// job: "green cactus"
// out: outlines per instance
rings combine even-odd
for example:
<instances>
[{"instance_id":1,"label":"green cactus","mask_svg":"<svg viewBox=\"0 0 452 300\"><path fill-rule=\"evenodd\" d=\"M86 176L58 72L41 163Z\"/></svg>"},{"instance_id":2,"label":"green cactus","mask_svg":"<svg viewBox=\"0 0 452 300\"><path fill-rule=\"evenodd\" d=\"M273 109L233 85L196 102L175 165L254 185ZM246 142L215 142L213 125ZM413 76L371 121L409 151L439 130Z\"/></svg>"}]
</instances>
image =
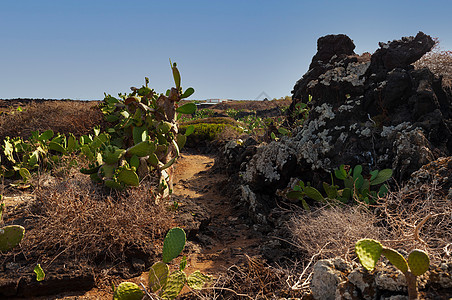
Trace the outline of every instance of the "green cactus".
<instances>
[{"instance_id":1,"label":"green cactus","mask_svg":"<svg viewBox=\"0 0 452 300\"><path fill-rule=\"evenodd\" d=\"M382 252L383 255L396 267L405 274L408 270L408 265L405 259L400 253L395 250L388 248L384 248Z\"/></svg>"},{"instance_id":2,"label":"green cactus","mask_svg":"<svg viewBox=\"0 0 452 300\"><path fill-rule=\"evenodd\" d=\"M168 279L169 273L169 269L168 265L162 262L156 262L151 268L149 272L149 287L153 293L159 290L165 286Z\"/></svg>"},{"instance_id":3,"label":"green cactus","mask_svg":"<svg viewBox=\"0 0 452 300\"><path fill-rule=\"evenodd\" d=\"M105 152L103 153L102 158L105 163L109 164L113 164L118 163L120 159L126 152L126 150L117 148L118 147L110 146L108 147L107 147Z\"/></svg>"},{"instance_id":4,"label":"green cactus","mask_svg":"<svg viewBox=\"0 0 452 300\"><path fill-rule=\"evenodd\" d=\"M127 149L127 154L130 155L136 155L139 157L143 157L148 156L156 151L156 147L155 143L148 141L143 141Z\"/></svg>"},{"instance_id":5,"label":"green cactus","mask_svg":"<svg viewBox=\"0 0 452 300\"><path fill-rule=\"evenodd\" d=\"M116 289L114 293L113 299L116 300L140 300L144 297L144 293L139 287L139 286L134 283L130 282L122 282Z\"/></svg>"},{"instance_id":6,"label":"green cactus","mask_svg":"<svg viewBox=\"0 0 452 300\"><path fill-rule=\"evenodd\" d=\"M4 208L5 208L5 204L3 203L2 203L0 205L0 222L1 224ZM0 194L0 201L4 200L3 199L3 195Z\"/></svg>"},{"instance_id":7,"label":"green cactus","mask_svg":"<svg viewBox=\"0 0 452 300\"><path fill-rule=\"evenodd\" d=\"M123 190L124 188L124 186L114 180L110 179L104 181L105 186L107 186L109 188L119 190Z\"/></svg>"},{"instance_id":8,"label":"green cactus","mask_svg":"<svg viewBox=\"0 0 452 300\"><path fill-rule=\"evenodd\" d=\"M187 277L187 283L190 288L197 290L201 290L207 281L210 281L210 277L201 273L198 269L197 271L193 272L190 276Z\"/></svg>"},{"instance_id":9,"label":"green cactus","mask_svg":"<svg viewBox=\"0 0 452 300\"><path fill-rule=\"evenodd\" d=\"M8 251L17 246L21 241L23 237L25 232L25 228L19 225L10 225L2 228L0 228L0 250L1 252Z\"/></svg>"},{"instance_id":10,"label":"green cactus","mask_svg":"<svg viewBox=\"0 0 452 300\"><path fill-rule=\"evenodd\" d=\"M370 239L361 239L356 243L355 247L355 251L361 263L366 270L371 271L373 270L382 253L383 247L380 242Z\"/></svg>"},{"instance_id":11,"label":"green cactus","mask_svg":"<svg viewBox=\"0 0 452 300\"><path fill-rule=\"evenodd\" d=\"M374 269L376 263L381 255L382 254L396 267L404 274L406 279L409 299L418 299L417 282L417 277L425 273L429 268L429 257L424 251L415 249L408 255L408 263L400 253L393 249L384 247L377 241L370 239L362 239L357 242L355 246L355 250L364 268L370 271Z\"/></svg>"},{"instance_id":12,"label":"green cactus","mask_svg":"<svg viewBox=\"0 0 452 300\"><path fill-rule=\"evenodd\" d=\"M410 268L411 273L416 276L419 276L425 273L429 268L430 263L428 255L424 252L425 251L415 249L409 254L408 259L408 264Z\"/></svg>"},{"instance_id":13,"label":"green cactus","mask_svg":"<svg viewBox=\"0 0 452 300\"><path fill-rule=\"evenodd\" d=\"M160 299L166 299L171 300L176 298L186 284L193 289L202 289L206 282L210 281L210 277L201 273L200 271L196 271L188 276L183 271L187 263L186 257L183 258L179 266L179 270L175 271L170 274L169 267L165 262L169 262L179 255L185 246L186 236L184 230L176 227L171 229L167 234L164 241L163 252L163 262L156 262L151 268L149 272L149 288L151 292L155 293L159 292Z\"/></svg>"},{"instance_id":14,"label":"green cactus","mask_svg":"<svg viewBox=\"0 0 452 300\"><path fill-rule=\"evenodd\" d=\"M167 234L164 240L163 250L162 254L162 258L163 262L168 263L179 255L185 247L186 237L184 230L180 228L176 227L170 230Z\"/></svg>"},{"instance_id":15,"label":"green cactus","mask_svg":"<svg viewBox=\"0 0 452 300\"><path fill-rule=\"evenodd\" d=\"M304 199L305 197L310 198L318 202L337 204L337 200L343 203L347 203L351 200L357 199L359 201L368 204L374 203L377 196L382 197L388 193L388 186L385 184L381 185L378 191L374 190L371 190L371 187L382 183L391 178L393 170L387 169L380 171L377 170L370 172L371 177L365 179L362 173L363 169L361 165L357 165L353 168L347 168L342 164L339 168L334 170L331 175L331 184L323 182L323 188L326 194L326 198L316 189L308 184L305 185L303 181L294 186L293 190L287 193L287 198L301 200L304 208L308 210L309 206ZM339 186L334 184L333 175L338 179L342 180L344 185L344 189L339 189Z\"/></svg>"},{"instance_id":16,"label":"green cactus","mask_svg":"<svg viewBox=\"0 0 452 300\"><path fill-rule=\"evenodd\" d=\"M135 171L133 169L127 168L121 168L117 176L118 181L125 184L129 186L138 186L139 184L139 178Z\"/></svg>"},{"instance_id":17,"label":"green cactus","mask_svg":"<svg viewBox=\"0 0 452 300\"><path fill-rule=\"evenodd\" d=\"M37 264L34 269L34 273L36 274L36 279L37 281L41 281L45 279L45 273L40 264Z\"/></svg>"},{"instance_id":18,"label":"green cactus","mask_svg":"<svg viewBox=\"0 0 452 300\"><path fill-rule=\"evenodd\" d=\"M166 299L170 300L175 299L183 288L187 279L187 278L186 274L182 271L174 271L170 276L160 296L162 299Z\"/></svg>"}]
</instances>

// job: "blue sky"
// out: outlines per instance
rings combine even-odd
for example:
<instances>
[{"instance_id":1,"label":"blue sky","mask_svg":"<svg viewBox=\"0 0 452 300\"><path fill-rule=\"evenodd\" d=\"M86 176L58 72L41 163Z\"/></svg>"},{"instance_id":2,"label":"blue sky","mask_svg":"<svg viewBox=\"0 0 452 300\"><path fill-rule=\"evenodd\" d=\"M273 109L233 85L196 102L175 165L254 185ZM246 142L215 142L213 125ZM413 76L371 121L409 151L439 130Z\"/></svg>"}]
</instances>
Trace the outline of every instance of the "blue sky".
<instances>
[{"instance_id":1,"label":"blue sky","mask_svg":"<svg viewBox=\"0 0 452 300\"><path fill-rule=\"evenodd\" d=\"M273 98L289 95L295 83L307 70L312 57L316 53L316 39L327 34L345 33L354 40L357 53L374 52L378 47L378 42L396 39L422 31L440 39L442 48L446 50L452 49L452 17L452 1L383 0L379 1L257 1L251 0L207 1L81 0L1 0L0 5L0 99L17 98L39 98L102 99L104 91L115 96L118 92L128 92L130 86L142 86L145 76L149 76L151 87L162 93L173 84L169 64L169 58L178 63L184 88L191 86L197 90L191 99L221 98L240 99L254 99L263 91Z\"/></svg>"}]
</instances>

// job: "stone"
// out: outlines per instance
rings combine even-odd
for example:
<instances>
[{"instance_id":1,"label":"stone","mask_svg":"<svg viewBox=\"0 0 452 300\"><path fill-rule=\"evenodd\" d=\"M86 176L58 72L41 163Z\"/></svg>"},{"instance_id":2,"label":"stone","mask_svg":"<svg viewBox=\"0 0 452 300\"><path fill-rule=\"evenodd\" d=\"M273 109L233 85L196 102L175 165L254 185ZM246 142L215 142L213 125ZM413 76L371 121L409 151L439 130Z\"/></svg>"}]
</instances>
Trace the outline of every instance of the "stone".
<instances>
[{"instance_id":1,"label":"stone","mask_svg":"<svg viewBox=\"0 0 452 300\"><path fill-rule=\"evenodd\" d=\"M354 285L349 281L344 281L340 283L339 283L336 289L335 298L337 300L358 300L362 299L360 296L358 291L355 285Z\"/></svg>"},{"instance_id":2,"label":"stone","mask_svg":"<svg viewBox=\"0 0 452 300\"><path fill-rule=\"evenodd\" d=\"M407 292L407 285L405 277L402 272L391 265L383 265L378 271L375 276L375 281L376 285L379 290L395 292Z\"/></svg>"},{"instance_id":3,"label":"stone","mask_svg":"<svg viewBox=\"0 0 452 300\"><path fill-rule=\"evenodd\" d=\"M311 289L314 299L323 300L334 300L336 297L336 289L339 284L346 280L344 274L339 271L335 269L334 264L331 260L320 260L314 264L313 271L313 276L311 284Z\"/></svg>"},{"instance_id":4,"label":"stone","mask_svg":"<svg viewBox=\"0 0 452 300\"><path fill-rule=\"evenodd\" d=\"M377 299L377 286L375 282L374 276L365 270L361 267L360 267L353 270L348 276L348 281L352 284L357 288L364 299L368 300Z\"/></svg>"}]
</instances>

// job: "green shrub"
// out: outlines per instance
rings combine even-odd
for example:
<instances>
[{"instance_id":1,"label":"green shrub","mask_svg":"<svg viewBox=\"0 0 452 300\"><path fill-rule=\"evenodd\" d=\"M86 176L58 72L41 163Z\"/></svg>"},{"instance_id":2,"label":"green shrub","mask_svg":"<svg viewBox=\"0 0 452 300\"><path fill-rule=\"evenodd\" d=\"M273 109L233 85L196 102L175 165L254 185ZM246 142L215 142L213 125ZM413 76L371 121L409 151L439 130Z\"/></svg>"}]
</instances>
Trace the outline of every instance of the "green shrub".
<instances>
[{"instance_id":1,"label":"green shrub","mask_svg":"<svg viewBox=\"0 0 452 300\"><path fill-rule=\"evenodd\" d=\"M235 127L239 127L240 126L238 122L233 119L229 117L211 117L202 119L195 120L191 120L181 123L181 127L185 125L191 125L203 123L208 124L227 124L231 125Z\"/></svg>"},{"instance_id":2,"label":"green shrub","mask_svg":"<svg viewBox=\"0 0 452 300\"><path fill-rule=\"evenodd\" d=\"M180 127L180 134L184 134L189 126L193 126L194 130L192 134L187 137L187 145L194 145L202 141L212 141L216 139L223 132L228 129L229 129L238 133L242 133L243 129L229 124L201 123L196 123L198 124L182 125Z\"/></svg>"}]
</instances>

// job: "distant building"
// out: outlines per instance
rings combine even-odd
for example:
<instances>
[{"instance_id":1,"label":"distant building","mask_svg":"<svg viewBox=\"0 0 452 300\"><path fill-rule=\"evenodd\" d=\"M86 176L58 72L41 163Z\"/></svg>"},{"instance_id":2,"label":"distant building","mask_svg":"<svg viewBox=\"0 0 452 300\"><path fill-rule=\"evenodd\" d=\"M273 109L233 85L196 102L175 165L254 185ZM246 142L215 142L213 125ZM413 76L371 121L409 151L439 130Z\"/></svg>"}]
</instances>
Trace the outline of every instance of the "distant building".
<instances>
[{"instance_id":1,"label":"distant building","mask_svg":"<svg viewBox=\"0 0 452 300\"><path fill-rule=\"evenodd\" d=\"M228 101L228 99L206 99L205 103L220 103L226 101Z\"/></svg>"}]
</instances>

